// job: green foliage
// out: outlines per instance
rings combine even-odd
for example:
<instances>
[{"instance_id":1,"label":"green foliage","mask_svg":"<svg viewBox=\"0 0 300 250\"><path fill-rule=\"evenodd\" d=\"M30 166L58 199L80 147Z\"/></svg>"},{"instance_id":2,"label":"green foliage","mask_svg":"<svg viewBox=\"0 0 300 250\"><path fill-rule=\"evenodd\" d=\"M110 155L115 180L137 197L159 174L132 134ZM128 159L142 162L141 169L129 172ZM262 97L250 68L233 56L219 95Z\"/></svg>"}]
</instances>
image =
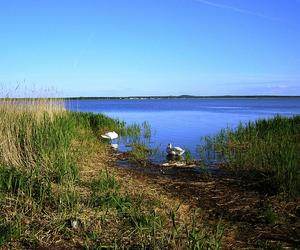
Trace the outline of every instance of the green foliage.
<instances>
[{"instance_id":1,"label":"green foliage","mask_svg":"<svg viewBox=\"0 0 300 250\"><path fill-rule=\"evenodd\" d=\"M70 147L72 142L76 137L76 121L70 117L67 113L51 115L46 113L44 113L37 119L33 113L25 112L15 115L14 123L8 128L9 132L13 133L14 137L6 139L11 143L8 145L3 145L0 151L0 164L7 166L12 166L17 168L21 168L25 171L33 171L41 176L46 176L55 179L59 182L74 180L78 177L78 171L73 158ZM4 146L8 146L14 149L10 152L6 152Z\"/></svg>"},{"instance_id":2,"label":"green foliage","mask_svg":"<svg viewBox=\"0 0 300 250\"><path fill-rule=\"evenodd\" d=\"M122 196L117 193L109 193L101 194L97 193L99 194L93 194L91 203L93 207L96 207L102 210L112 209L112 208L117 210L121 212L125 211L129 206L130 208L131 203L129 198L125 196Z\"/></svg>"},{"instance_id":3,"label":"green foliage","mask_svg":"<svg viewBox=\"0 0 300 250\"><path fill-rule=\"evenodd\" d=\"M5 246L13 248L36 248L35 244L40 244L47 238L47 243L51 242L51 237L55 235L58 239L62 238L64 242L81 239L83 235L88 238L86 246L89 249L100 249L106 247L110 247L118 249L128 247L162 249L171 246L189 246L189 239L188 235L179 222L175 212L166 216L161 212L156 212L157 203L153 203L144 196L132 195L120 191L121 184L109 172L101 172L96 179L83 182L80 181L78 162L81 148L93 145L101 133L114 130L122 136L132 136L133 148L133 160L141 162L145 162L154 152L146 146L151 136L151 129L149 124L126 126L125 123L100 114L70 112L60 109L53 111L46 101L46 109L40 109L30 103L26 106L18 106L14 107L8 102L7 106L0 105L0 136L1 140L0 149L0 246ZM69 225L70 218L76 218L79 224L77 229ZM206 233L206 240L215 240ZM114 234L118 228L120 235ZM193 237L196 238L196 231ZM197 244L197 239L193 241Z\"/></svg>"},{"instance_id":4,"label":"green foliage","mask_svg":"<svg viewBox=\"0 0 300 250\"><path fill-rule=\"evenodd\" d=\"M124 129L125 123L115 120L103 115L96 115L89 113L76 113L65 111L53 112L49 110L29 109L25 108L20 110L8 104L0 113L0 137L3 141L0 145L0 194L1 198L0 211L7 207L10 213L21 215L25 213L33 215L47 209L54 209L58 213L77 213L79 208L80 196L74 187L79 178L79 170L73 145L83 140L90 140L82 134L97 134L106 129ZM113 177L104 173L100 181L92 183L94 194L101 190L104 194L93 201L100 207L113 207L120 209L129 203L128 198L123 198L116 193L107 194L108 189L118 191L119 185ZM3 218L0 222L0 243L5 245L5 242L20 238L27 229L23 228L21 220L15 216L8 220ZM15 201L12 205L10 200Z\"/></svg>"},{"instance_id":5,"label":"green foliage","mask_svg":"<svg viewBox=\"0 0 300 250\"><path fill-rule=\"evenodd\" d=\"M140 165L145 166L147 162L147 161L152 154L152 150L145 144L139 143L135 143L131 145L132 149L130 152L130 158L129 160Z\"/></svg>"},{"instance_id":6,"label":"green foliage","mask_svg":"<svg viewBox=\"0 0 300 250\"><path fill-rule=\"evenodd\" d=\"M109 190L113 190L115 191L119 190L120 186L120 185L112 175L111 175L107 172L101 172L100 177L96 179L94 179L91 183L91 190L94 192L104 192Z\"/></svg>"},{"instance_id":7,"label":"green foliage","mask_svg":"<svg viewBox=\"0 0 300 250\"><path fill-rule=\"evenodd\" d=\"M137 141L130 144L131 148L131 151L129 151L128 158L129 161L137 165L145 167L149 162L152 159L156 156L160 155L165 156L164 154L165 153L160 151L159 147L154 148L150 146L149 142L138 139Z\"/></svg>"},{"instance_id":8,"label":"green foliage","mask_svg":"<svg viewBox=\"0 0 300 250\"><path fill-rule=\"evenodd\" d=\"M19 215L15 215L9 220L0 219L0 247L6 244L7 241L10 241L15 240L21 237L22 231L23 230L22 227L21 218Z\"/></svg>"},{"instance_id":9,"label":"green foliage","mask_svg":"<svg viewBox=\"0 0 300 250\"><path fill-rule=\"evenodd\" d=\"M144 236L156 237L160 234L163 227L163 222L162 217L153 210L152 212L143 212L139 209L137 208L133 208L129 213L129 222L138 232L140 234Z\"/></svg>"},{"instance_id":10,"label":"green foliage","mask_svg":"<svg viewBox=\"0 0 300 250\"><path fill-rule=\"evenodd\" d=\"M40 206L47 201L51 194L51 189L49 179L43 176L39 176L34 172L29 173L24 171L19 170L15 168L0 167L0 191L12 195L21 196L25 195L33 200Z\"/></svg>"},{"instance_id":11,"label":"green foliage","mask_svg":"<svg viewBox=\"0 0 300 250\"><path fill-rule=\"evenodd\" d=\"M143 138L147 139L150 139L152 134L152 129L150 124L146 121L142 123L141 128L142 126Z\"/></svg>"},{"instance_id":12,"label":"green foliage","mask_svg":"<svg viewBox=\"0 0 300 250\"><path fill-rule=\"evenodd\" d=\"M285 249L287 248L283 248L282 243L278 242L266 241L259 243L260 249L269 250L280 250Z\"/></svg>"},{"instance_id":13,"label":"green foliage","mask_svg":"<svg viewBox=\"0 0 300 250\"><path fill-rule=\"evenodd\" d=\"M218 152L228 164L228 167L239 171L261 173L266 177L266 181L280 192L283 192L291 196L298 196L300 193L300 138L300 116L295 116L291 118L277 116L269 120L264 119L240 125L236 130L222 130L217 136L208 138L207 137L201 152Z\"/></svg>"},{"instance_id":14,"label":"green foliage","mask_svg":"<svg viewBox=\"0 0 300 250\"><path fill-rule=\"evenodd\" d=\"M75 118L75 119L80 125L86 129L91 129L95 134L95 135L99 137L102 133L104 133L108 131L115 131L122 135L123 134L124 134L126 130L126 126L125 122L121 121L120 120L111 118L103 114L98 114L82 112L70 112L70 115Z\"/></svg>"},{"instance_id":15,"label":"green foliage","mask_svg":"<svg viewBox=\"0 0 300 250\"><path fill-rule=\"evenodd\" d=\"M264 215L264 216L266 223L270 224L274 224L275 223L277 219L277 215L275 211L271 208L273 207L270 207L270 206L266 208L263 215Z\"/></svg>"},{"instance_id":16,"label":"green foliage","mask_svg":"<svg viewBox=\"0 0 300 250\"><path fill-rule=\"evenodd\" d=\"M123 139L128 145L141 144L147 145L151 142L150 141L152 135L152 131L151 127L149 123L145 121L141 124L134 123L123 128L122 133Z\"/></svg>"},{"instance_id":17,"label":"green foliage","mask_svg":"<svg viewBox=\"0 0 300 250\"><path fill-rule=\"evenodd\" d=\"M222 227L221 222L219 222L216 228L213 232L209 234L204 228L198 228L195 219L195 217L193 217L193 221L192 228L187 232L189 241L188 243L189 249L197 250L206 249L212 249L217 250L221 249L222 240L224 232L224 228Z\"/></svg>"},{"instance_id":18,"label":"green foliage","mask_svg":"<svg viewBox=\"0 0 300 250\"><path fill-rule=\"evenodd\" d=\"M66 211L70 212L71 211L76 212L78 207L79 201L79 196L77 192L73 189L72 188L68 188L68 189L59 194L58 200L56 202L58 203L57 206L58 207L60 211Z\"/></svg>"},{"instance_id":19,"label":"green foliage","mask_svg":"<svg viewBox=\"0 0 300 250\"><path fill-rule=\"evenodd\" d=\"M97 179L93 180L91 184L91 188L92 194L90 203L92 207L97 207L102 210L114 208L118 210L119 211L125 211L127 207L131 205L130 199L126 196L124 196L120 195L118 191L120 187L120 184L116 181L114 177L110 175L106 172L107 173L101 173L101 174Z\"/></svg>"},{"instance_id":20,"label":"green foliage","mask_svg":"<svg viewBox=\"0 0 300 250\"><path fill-rule=\"evenodd\" d=\"M184 157L187 163L191 162L193 159L193 158L192 154L190 150L186 148L183 149L185 150Z\"/></svg>"}]
</instances>

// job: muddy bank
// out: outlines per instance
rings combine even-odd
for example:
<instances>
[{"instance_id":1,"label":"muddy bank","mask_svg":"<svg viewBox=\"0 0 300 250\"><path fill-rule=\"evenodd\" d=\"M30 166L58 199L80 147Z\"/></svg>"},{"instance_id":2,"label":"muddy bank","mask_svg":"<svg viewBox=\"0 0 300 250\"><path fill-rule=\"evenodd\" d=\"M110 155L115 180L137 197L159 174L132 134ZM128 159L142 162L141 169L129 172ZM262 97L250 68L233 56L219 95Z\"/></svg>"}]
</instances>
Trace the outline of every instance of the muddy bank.
<instances>
[{"instance_id":1,"label":"muddy bank","mask_svg":"<svg viewBox=\"0 0 300 250\"><path fill-rule=\"evenodd\" d=\"M123 171L130 174L133 178L137 178L150 184L158 186L173 196L179 198L183 204L188 204L192 207L201 209L203 212L203 218L209 222L221 219L227 231L224 243L225 248L270 248L281 247L293 249L300 247L300 200L288 201L279 195L275 195L259 183L254 180L246 180L234 174L223 169L216 165L207 167L200 166L196 164L184 165L169 164L169 165L148 164L141 166L130 162L126 153L112 152L112 160L115 166Z\"/></svg>"}]
</instances>

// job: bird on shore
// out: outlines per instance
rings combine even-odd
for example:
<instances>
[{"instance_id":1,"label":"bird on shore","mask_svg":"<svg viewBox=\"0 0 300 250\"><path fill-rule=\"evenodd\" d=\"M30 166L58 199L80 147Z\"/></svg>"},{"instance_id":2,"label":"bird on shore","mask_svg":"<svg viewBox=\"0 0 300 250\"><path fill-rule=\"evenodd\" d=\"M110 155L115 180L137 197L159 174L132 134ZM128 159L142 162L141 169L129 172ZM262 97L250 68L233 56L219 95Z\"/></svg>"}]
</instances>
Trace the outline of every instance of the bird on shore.
<instances>
[{"instance_id":1,"label":"bird on shore","mask_svg":"<svg viewBox=\"0 0 300 250\"><path fill-rule=\"evenodd\" d=\"M100 136L103 137L101 138L113 140L117 138L118 138L118 134L114 131L112 132L108 132Z\"/></svg>"},{"instance_id":2,"label":"bird on shore","mask_svg":"<svg viewBox=\"0 0 300 250\"><path fill-rule=\"evenodd\" d=\"M112 149L117 150L118 148L118 144L114 143L113 144L113 140L118 138L118 134L114 131L110 132L108 132L100 136L102 137L102 138L110 140L111 145Z\"/></svg>"},{"instance_id":3,"label":"bird on shore","mask_svg":"<svg viewBox=\"0 0 300 250\"><path fill-rule=\"evenodd\" d=\"M183 148L177 147L172 147L172 145L170 142L167 147L166 152L167 152L169 156L180 156L184 154L185 150L181 149Z\"/></svg>"}]
</instances>

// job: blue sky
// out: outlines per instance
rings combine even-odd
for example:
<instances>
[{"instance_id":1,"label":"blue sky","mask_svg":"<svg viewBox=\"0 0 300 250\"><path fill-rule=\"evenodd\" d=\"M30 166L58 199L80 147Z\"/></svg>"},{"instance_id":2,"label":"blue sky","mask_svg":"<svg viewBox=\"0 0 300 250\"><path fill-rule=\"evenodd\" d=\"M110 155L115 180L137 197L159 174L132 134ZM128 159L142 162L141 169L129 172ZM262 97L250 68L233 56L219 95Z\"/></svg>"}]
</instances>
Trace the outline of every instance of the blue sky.
<instances>
[{"instance_id":1,"label":"blue sky","mask_svg":"<svg viewBox=\"0 0 300 250\"><path fill-rule=\"evenodd\" d=\"M300 95L300 0L100 0L18 1L0 1L0 91L5 89L13 94L14 88L20 84L19 89L28 89L43 90L47 89L65 96L117 96L140 95L177 95L182 94L205 95L249 95L253 94Z\"/></svg>"}]
</instances>

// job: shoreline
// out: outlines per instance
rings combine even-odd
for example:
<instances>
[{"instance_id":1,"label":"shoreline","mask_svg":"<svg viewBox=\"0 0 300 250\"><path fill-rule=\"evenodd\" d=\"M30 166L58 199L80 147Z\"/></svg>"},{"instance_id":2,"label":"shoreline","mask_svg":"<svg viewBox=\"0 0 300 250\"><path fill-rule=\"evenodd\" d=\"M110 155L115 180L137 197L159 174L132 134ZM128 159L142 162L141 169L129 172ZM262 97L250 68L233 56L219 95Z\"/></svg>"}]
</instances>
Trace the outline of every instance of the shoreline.
<instances>
[{"instance_id":1,"label":"shoreline","mask_svg":"<svg viewBox=\"0 0 300 250\"><path fill-rule=\"evenodd\" d=\"M221 219L225 229L222 247L226 249L235 248L240 249L256 247L264 247L264 243L271 239L274 243L267 243L275 247L277 243L284 247L292 248L300 244L300 239L297 238L298 233L297 228L300 224L296 214L300 212L299 199L292 201L288 201L279 196L273 194L271 190L263 188L264 184L255 179L250 179L239 176L232 172L204 172L196 174L191 168L184 168L171 166L162 170L161 166L146 166L125 166L119 164L120 159L124 161L128 160L128 155L110 150L111 167L122 173L127 178L129 176L143 183L148 189L155 190L161 190L158 192L165 192L170 198L179 199L180 204L184 207L188 206L190 210L197 209L201 209L202 213L202 219L207 223L213 223ZM270 206L275 209L277 218L275 223L268 222L269 219L265 214ZM235 228L235 236L232 235L230 228ZM160 168L154 171L150 168Z\"/></svg>"},{"instance_id":2,"label":"shoreline","mask_svg":"<svg viewBox=\"0 0 300 250\"><path fill-rule=\"evenodd\" d=\"M74 97L67 97L64 99L77 100L101 100L106 99L111 100L115 99L128 100L134 100L139 99L137 100L160 99L278 99L282 98L286 99L293 98L300 98L300 96L272 95L231 95L209 96L205 96L189 95L161 96L142 96L136 95L138 96L126 96L122 97L122 96L113 97L109 96L105 97Z\"/></svg>"},{"instance_id":3,"label":"shoreline","mask_svg":"<svg viewBox=\"0 0 300 250\"><path fill-rule=\"evenodd\" d=\"M235 99L299 99L300 97L299 95L291 96L293 95L285 96L287 95L280 96L282 95L231 95L209 96L196 96L192 95L160 96L141 96L137 95L138 96L91 96L86 96L80 97L82 96L58 97L33 98L15 97L0 97L0 100L56 100L148 100L181 99Z\"/></svg>"},{"instance_id":4,"label":"shoreline","mask_svg":"<svg viewBox=\"0 0 300 250\"><path fill-rule=\"evenodd\" d=\"M3 106L1 129L2 133L0 172L1 217L0 222L0 247L13 249L34 248L49 249L81 248L93 249L103 246L114 249L130 248L130 247L158 249L195 249L200 245L205 249L259 248L274 247L295 247L300 244L300 198L289 199L288 193L274 191L261 175L251 178L241 175L239 171L253 171L259 162L254 162L249 169L243 169L241 163L250 161L240 161L237 168L230 172L210 171L204 168L203 171L195 171L194 165L171 164L167 166L150 164L145 161L151 153L145 145L135 145L134 152L122 154L112 149L107 141L101 140L101 135L108 131L116 131L121 136L140 136L143 128L136 125L131 127L120 121L101 114L70 112L66 110L55 110L50 100L45 109L34 101L27 103L21 111L13 100ZM226 153L244 151L244 145L260 146L256 142L264 142L258 135L267 136L274 139L269 146L271 154L278 143L288 142L287 146L299 146L294 134L300 134L294 128L293 124L300 124L300 116L292 118L279 118L258 123L259 127L249 124L250 128L241 128L240 134L246 133L238 144L231 144ZM256 148L254 161L265 156L266 148ZM247 133L253 131L253 141L245 140L250 138ZM133 160L134 167L128 166L128 160ZM283 140L277 136L281 133ZM295 161L289 161L294 166Z\"/></svg>"}]
</instances>

